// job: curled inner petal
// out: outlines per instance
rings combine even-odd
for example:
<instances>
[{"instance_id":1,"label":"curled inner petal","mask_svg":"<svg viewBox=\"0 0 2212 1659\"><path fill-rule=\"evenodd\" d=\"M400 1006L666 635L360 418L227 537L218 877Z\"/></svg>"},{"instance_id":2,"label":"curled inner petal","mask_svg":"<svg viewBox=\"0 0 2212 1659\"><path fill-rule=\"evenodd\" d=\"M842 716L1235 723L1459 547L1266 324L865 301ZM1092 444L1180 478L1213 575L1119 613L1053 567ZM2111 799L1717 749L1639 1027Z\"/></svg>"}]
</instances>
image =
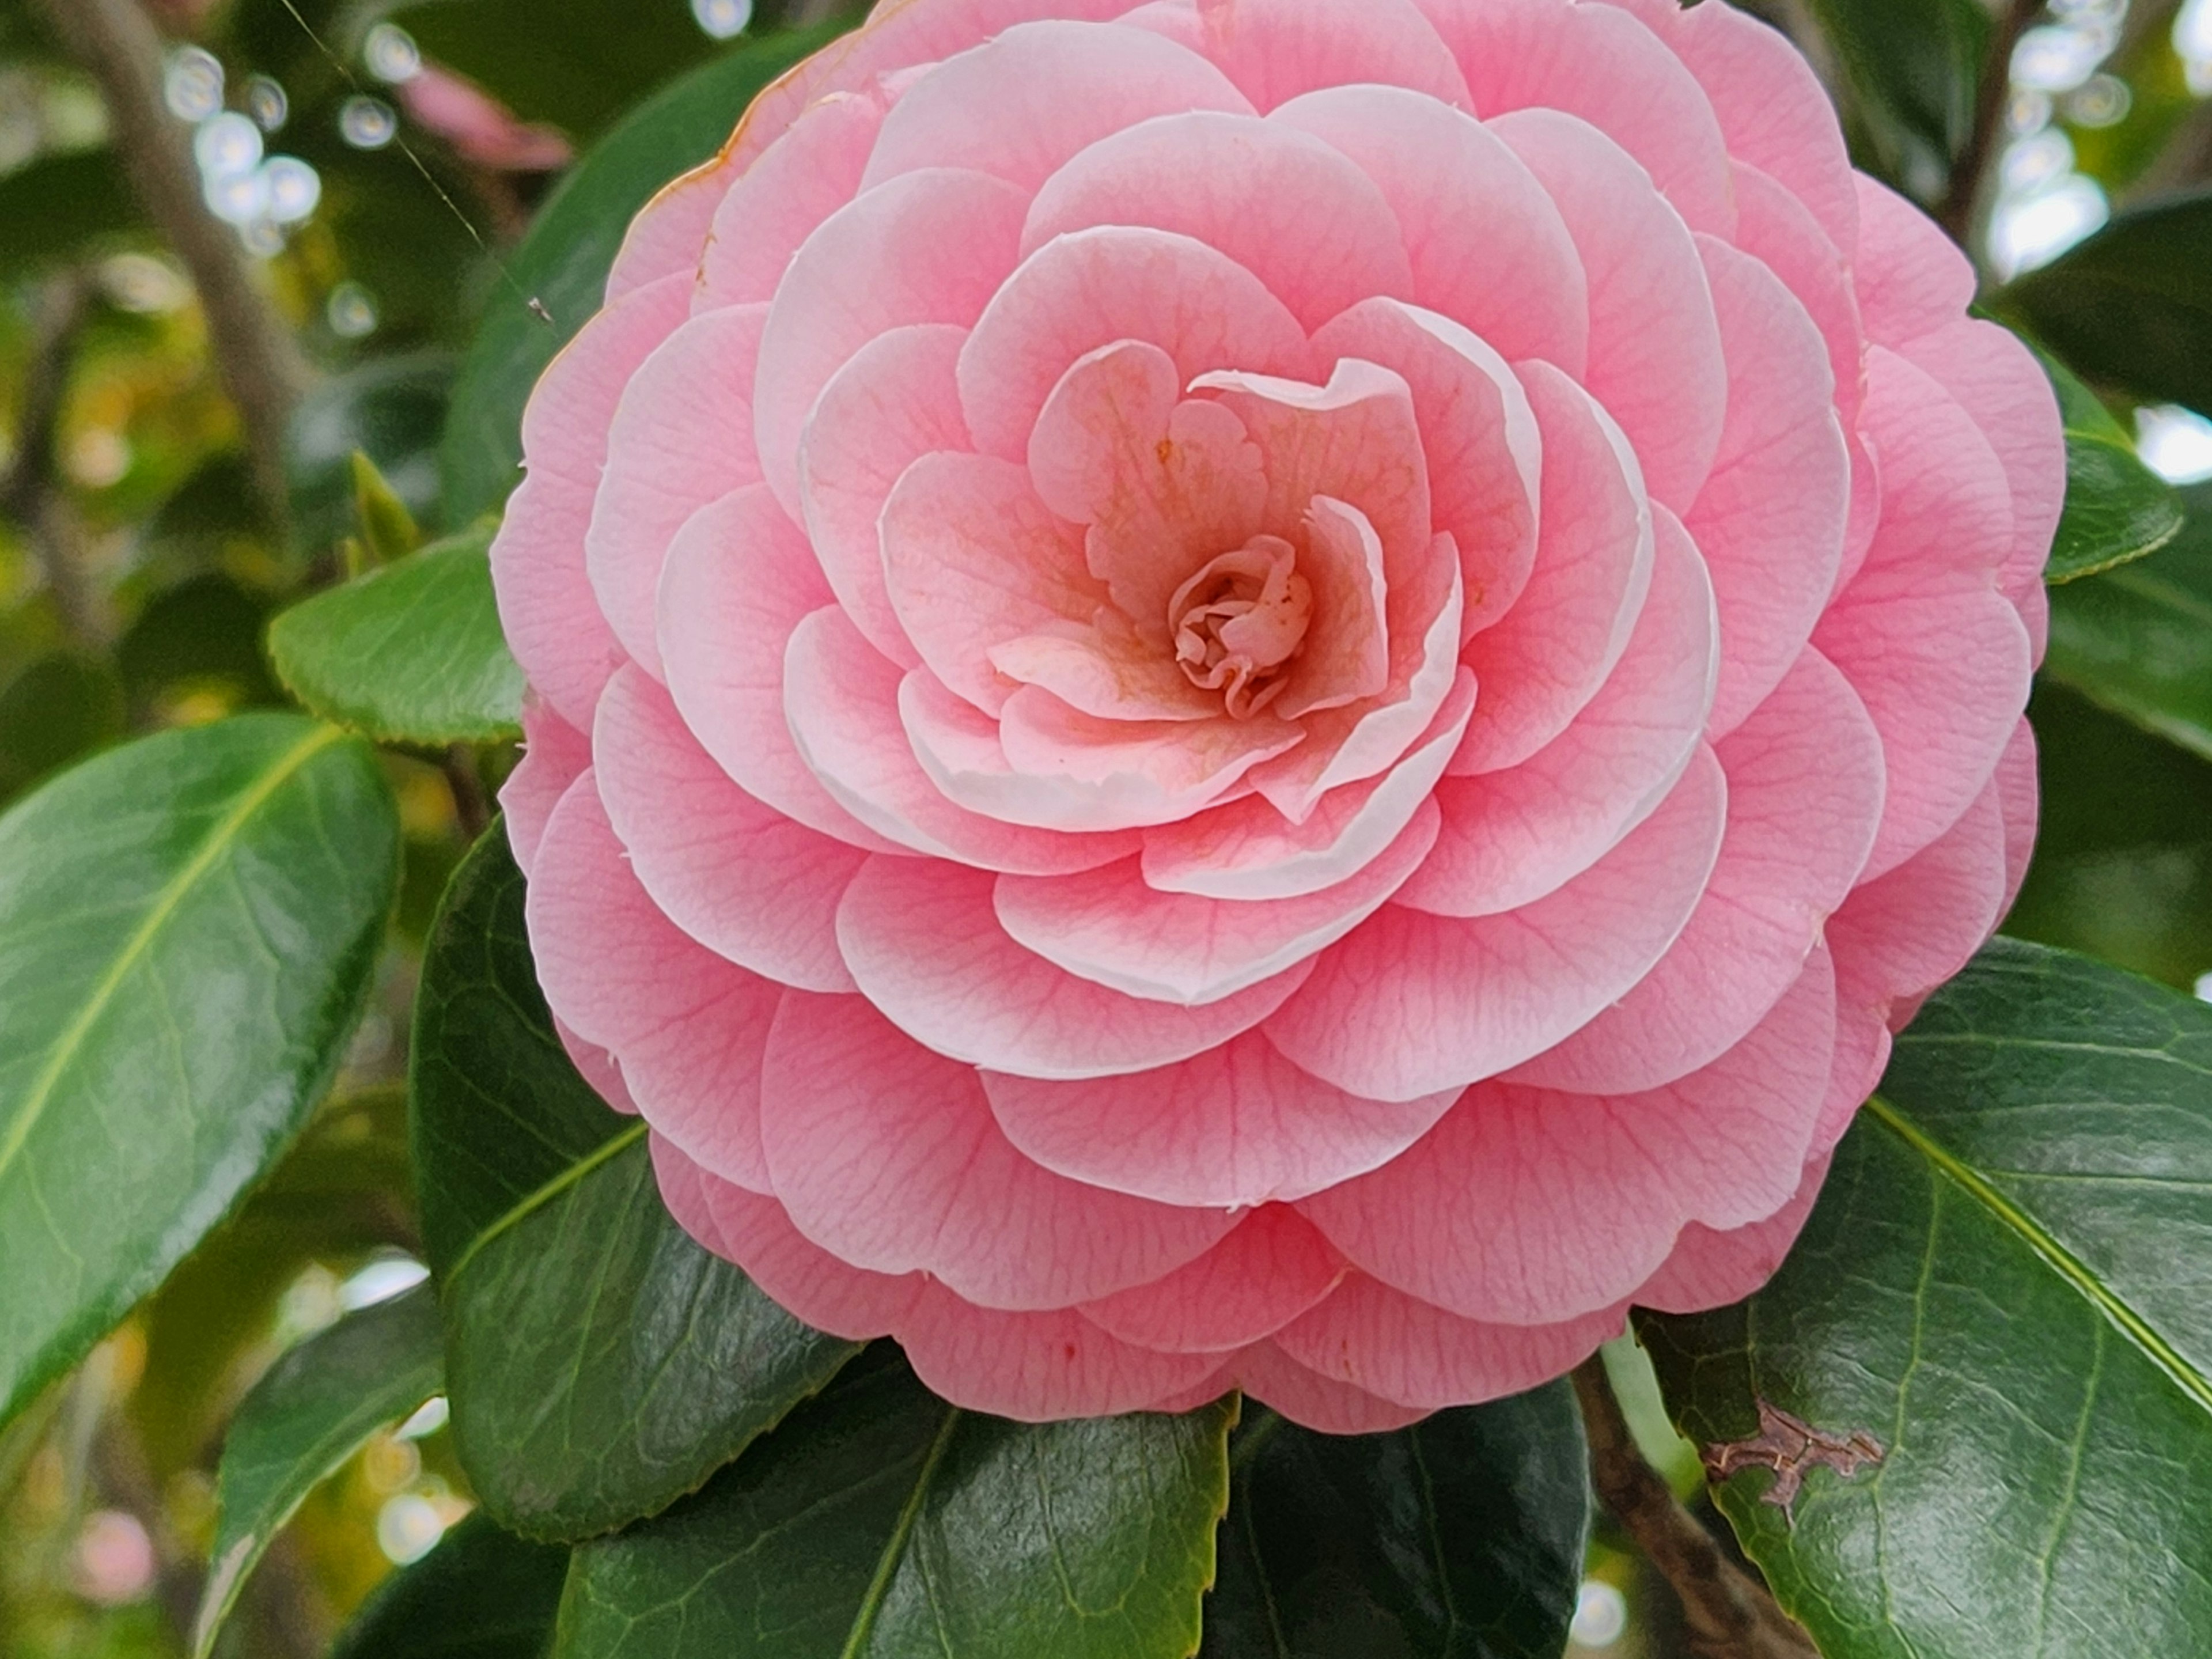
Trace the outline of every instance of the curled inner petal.
<instances>
[{"instance_id":1,"label":"curled inner petal","mask_svg":"<svg viewBox=\"0 0 2212 1659\"><path fill-rule=\"evenodd\" d=\"M1312 585L1296 568L1296 550L1280 537L1256 535L1245 547L1215 556L1181 585L1170 600L1168 620L1179 665L1195 687L1224 692L1224 707L1232 718L1245 719L1266 707L1285 687L1284 668L1301 653L1313 608Z\"/></svg>"}]
</instances>

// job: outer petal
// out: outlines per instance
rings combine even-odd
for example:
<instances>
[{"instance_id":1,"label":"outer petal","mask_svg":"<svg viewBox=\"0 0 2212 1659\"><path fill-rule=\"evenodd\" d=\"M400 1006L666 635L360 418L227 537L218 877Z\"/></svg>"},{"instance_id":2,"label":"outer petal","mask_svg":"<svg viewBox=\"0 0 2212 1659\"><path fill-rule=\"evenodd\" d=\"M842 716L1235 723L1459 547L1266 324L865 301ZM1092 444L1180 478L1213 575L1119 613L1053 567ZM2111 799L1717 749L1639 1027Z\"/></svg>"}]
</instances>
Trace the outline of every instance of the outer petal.
<instances>
[{"instance_id":1,"label":"outer petal","mask_svg":"<svg viewBox=\"0 0 2212 1659\"><path fill-rule=\"evenodd\" d=\"M638 880L669 919L717 954L782 984L823 993L854 989L837 949L835 924L837 900L869 854L788 819L744 793L696 744L663 690L633 664L618 672L601 699L593 739L599 791Z\"/></svg>"},{"instance_id":2,"label":"outer petal","mask_svg":"<svg viewBox=\"0 0 2212 1659\"><path fill-rule=\"evenodd\" d=\"M590 736L573 727L533 693L526 696L522 714L524 754L499 793L509 844L519 867L528 875L546 824L562 794L592 761Z\"/></svg>"},{"instance_id":3,"label":"outer petal","mask_svg":"<svg viewBox=\"0 0 2212 1659\"><path fill-rule=\"evenodd\" d=\"M781 988L717 957L684 935L658 910L633 876L586 771L563 799L547 829L526 900L528 931L541 984L555 1015L580 1038L614 1054L629 1091L647 1120L692 1158L726 1179L765 1190L767 1173L759 1140L760 1063Z\"/></svg>"},{"instance_id":4,"label":"outer petal","mask_svg":"<svg viewBox=\"0 0 2212 1659\"><path fill-rule=\"evenodd\" d=\"M1631 158L1595 126L1555 110L1536 107L1493 119L1488 125L1528 166L1556 202L1576 243L1589 284L1590 318L1588 368L1579 380L1629 434L1653 498L1684 514L1703 485L1718 447L1729 393L1725 358L1709 286L1691 234Z\"/></svg>"},{"instance_id":5,"label":"outer petal","mask_svg":"<svg viewBox=\"0 0 2212 1659\"><path fill-rule=\"evenodd\" d=\"M674 275L695 275L714 213L743 171L725 155L719 154L664 185L631 220L609 271L603 298L608 304L650 283Z\"/></svg>"},{"instance_id":6,"label":"outer petal","mask_svg":"<svg viewBox=\"0 0 2212 1659\"><path fill-rule=\"evenodd\" d=\"M1036 1162L1075 1179L1168 1203L1237 1208L1301 1197L1377 1166L1413 1144L1450 1106L1455 1090L1397 1103L1360 1099L1300 1071L1260 1034L1249 1033L1174 1066L1131 1075L1085 1081L1047 1081L984 1073L984 1084L995 1114L1012 1142Z\"/></svg>"},{"instance_id":7,"label":"outer petal","mask_svg":"<svg viewBox=\"0 0 2212 1659\"><path fill-rule=\"evenodd\" d=\"M1020 947L1006 933L991 911L991 876L950 865L911 859L878 859L866 865L848 890L839 914L839 934L848 966L869 1000L921 1042L953 1058L992 1069L1040 1078L1079 1079L1144 1070L1182 1060L1228 1040L1272 1014L1305 978L1303 966L1221 1000L1193 1009L1135 999L1075 977Z\"/></svg>"},{"instance_id":8,"label":"outer petal","mask_svg":"<svg viewBox=\"0 0 2212 1659\"><path fill-rule=\"evenodd\" d=\"M1345 1261L1313 1226L1285 1205L1267 1205L1247 1216L1207 1252L1170 1275L1081 1306L1079 1312L1110 1334L1139 1347L1176 1352L1228 1352L1261 1340L1316 1304L1333 1290L1345 1271Z\"/></svg>"},{"instance_id":9,"label":"outer petal","mask_svg":"<svg viewBox=\"0 0 2212 1659\"><path fill-rule=\"evenodd\" d=\"M1412 298L1413 281L1396 216L1369 176L1332 146L1282 124L1204 110L1162 115L1111 133L1076 155L1043 185L1030 209L1021 243L1025 257L1060 234L1105 225L1144 226L1188 236L1217 249L1256 275L1309 331L1371 295Z\"/></svg>"},{"instance_id":10,"label":"outer petal","mask_svg":"<svg viewBox=\"0 0 2212 1659\"><path fill-rule=\"evenodd\" d=\"M1399 903L1437 915L1469 916L1510 911L1555 890L1616 845L1669 794L1698 748L1715 684L1720 646L1711 585L1697 549L1663 507L1657 514L1656 558L1652 586L1622 659L1595 696L1561 735L1516 767L1475 777L1446 778L1437 791L1443 822L1435 848L1396 897Z\"/></svg>"},{"instance_id":11,"label":"outer petal","mask_svg":"<svg viewBox=\"0 0 2212 1659\"><path fill-rule=\"evenodd\" d=\"M1959 320L1973 302L1978 284L1971 262L1927 216L1900 196L1863 173L1854 177L1859 199L1861 237L1852 273L1869 341L1895 350Z\"/></svg>"},{"instance_id":12,"label":"outer petal","mask_svg":"<svg viewBox=\"0 0 2212 1659\"><path fill-rule=\"evenodd\" d=\"M1022 1158L999 1131L974 1070L924 1051L859 998L791 994L783 1000L770 1033L763 1071L761 1133L775 1194L800 1231L847 1262L884 1273L923 1269L965 1299L1009 1310L1056 1308L1149 1282L1199 1256L1234 1224L1225 1212L1172 1208L1067 1181Z\"/></svg>"},{"instance_id":13,"label":"outer petal","mask_svg":"<svg viewBox=\"0 0 2212 1659\"><path fill-rule=\"evenodd\" d=\"M1636 1304L1672 1313L1693 1313L1742 1301L1765 1285L1778 1270L1808 1218L1826 1178L1830 1161L1824 1155L1806 1168L1796 1195L1776 1214L1739 1228L1720 1231L1694 1224L1685 1228L1670 1256L1634 1295Z\"/></svg>"},{"instance_id":14,"label":"outer petal","mask_svg":"<svg viewBox=\"0 0 2212 1659\"><path fill-rule=\"evenodd\" d=\"M1661 1267L1686 1222L1736 1226L1772 1213L1792 1196L1829 1082L1835 1027L1833 972L1820 951L1766 1019L1722 1059L1663 1089L1622 1097L1561 1094L1496 1083L1478 1084L1414 1148L1372 1174L1305 1200L1299 1207L1359 1268L1411 1295L1468 1318L1524 1325L1558 1322L1615 1305Z\"/></svg>"},{"instance_id":15,"label":"outer petal","mask_svg":"<svg viewBox=\"0 0 2212 1659\"><path fill-rule=\"evenodd\" d=\"M987 174L952 168L904 173L856 198L823 223L799 250L776 292L762 342L753 404L754 430L764 476L784 510L795 520L803 514L797 464L803 429L822 390L842 367L872 338L892 328L917 324L972 325L1013 264L1026 198L1017 188Z\"/></svg>"},{"instance_id":16,"label":"outer petal","mask_svg":"<svg viewBox=\"0 0 2212 1659\"><path fill-rule=\"evenodd\" d=\"M1551 1047L1584 1024L1650 970L1689 920L1719 848L1728 789L1719 763L1705 750L1653 816L1583 874L1553 895L1509 915L1462 921L1389 906L1326 956L1305 987L1264 1027L1270 1041L1303 1067L1365 1097L1407 1099L1494 1074Z\"/></svg>"},{"instance_id":17,"label":"outer petal","mask_svg":"<svg viewBox=\"0 0 2212 1659\"><path fill-rule=\"evenodd\" d=\"M684 319L690 281L679 273L636 289L595 315L542 375L524 412L522 434L527 474L509 501L490 554L503 631L532 685L573 727L588 728L599 691L624 655L599 611L586 571L585 543L615 410L629 380L646 358Z\"/></svg>"},{"instance_id":18,"label":"outer petal","mask_svg":"<svg viewBox=\"0 0 2212 1659\"><path fill-rule=\"evenodd\" d=\"M586 539L586 564L602 611L628 654L656 679L662 677L654 635L656 591L669 544L687 520L701 507L762 477L753 448L740 437L750 424L750 397L766 306L746 306L696 314L677 328L640 367L623 392L608 437L606 460Z\"/></svg>"},{"instance_id":19,"label":"outer petal","mask_svg":"<svg viewBox=\"0 0 2212 1659\"><path fill-rule=\"evenodd\" d=\"M1508 361L1542 358L1575 376L1585 368L1589 336L1587 285L1573 240L1550 196L1511 149L1471 115L1401 87L1362 84L1334 87L1296 99L1274 111L1268 121L1312 134L1345 154L1370 176L1397 217L1412 263L1413 301L1467 327Z\"/></svg>"},{"instance_id":20,"label":"outer petal","mask_svg":"<svg viewBox=\"0 0 2212 1659\"><path fill-rule=\"evenodd\" d=\"M1665 957L1630 991L1567 1040L1516 1071L1514 1080L1583 1092L1623 1094L1657 1086L1715 1060L1755 1025L1788 988L1863 867L1881 807L1882 775L1880 745L1868 717L1843 678L1816 653L1808 651L1775 694L1717 749L1729 786L1729 827L1717 863L1696 911Z\"/></svg>"},{"instance_id":21,"label":"outer petal","mask_svg":"<svg viewBox=\"0 0 2212 1659\"><path fill-rule=\"evenodd\" d=\"M1159 30L1206 53L1263 112L1316 88L1355 82L1404 86L1461 107L1472 107L1466 84L1440 38L1408 0L1177 0L1177 3L1145 6L1127 21Z\"/></svg>"},{"instance_id":22,"label":"outer petal","mask_svg":"<svg viewBox=\"0 0 2212 1659\"><path fill-rule=\"evenodd\" d=\"M692 246L700 274L695 310L771 300L799 248L821 224L857 193L863 169L884 118L884 101L872 91L830 94L805 110L783 135L758 155L720 203L708 235Z\"/></svg>"},{"instance_id":23,"label":"outer petal","mask_svg":"<svg viewBox=\"0 0 2212 1659\"><path fill-rule=\"evenodd\" d=\"M1218 1370L1218 1355L1171 1354L1123 1344L1074 1311L999 1314L971 1307L940 1287L930 1286L896 1334L917 1374L933 1391L963 1408L1028 1422L1107 1415L1152 1407L1163 1401L1183 1399Z\"/></svg>"},{"instance_id":24,"label":"outer petal","mask_svg":"<svg viewBox=\"0 0 2212 1659\"><path fill-rule=\"evenodd\" d=\"M1337 1434L1374 1434L1391 1431L1418 1421L1430 1413L1427 1407L1401 1406L1352 1386L1326 1378L1291 1359L1272 1340L1247 1350L1235 1363L1237 1384L1249 1395L1299 1425L1318 1432Z\"/></svg>"}]
</instances>

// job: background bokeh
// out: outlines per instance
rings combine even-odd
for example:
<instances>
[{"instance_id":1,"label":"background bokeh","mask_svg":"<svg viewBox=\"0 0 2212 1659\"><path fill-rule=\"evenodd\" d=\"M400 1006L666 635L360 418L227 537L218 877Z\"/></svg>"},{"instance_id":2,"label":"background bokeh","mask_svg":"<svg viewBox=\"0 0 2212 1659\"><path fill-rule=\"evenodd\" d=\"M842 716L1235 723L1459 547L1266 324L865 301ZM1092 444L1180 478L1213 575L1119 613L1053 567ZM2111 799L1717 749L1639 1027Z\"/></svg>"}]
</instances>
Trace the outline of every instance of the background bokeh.
<instances>
[{"instance_id":1,"label":"background bokeh","mask_svg":"<svg viewBox=\"0 0 2212 1659\"><path fill-rule=\"evenodd\" d=\"M189 127L201 196L264 290L305 373L305 394L274 410L233 402L192 283L126 185L100 83L58 48L33 0L0 0L0 807L72 760L124 737L283 700L262 649L272 612L347 567L349 549L400 509L424 532L461 529L441 494L438 447L460 349L489 313L539 327L501 261L573 157L641 100L748 33L829 20L836 4L738 0L160 0L165 119ZM181 1655L211 1533L214 1461L231 1407L286 1346L422 1278L404 1141L404 1018L424 927L492 783L471 758L386 754L408 836L404 893L382 966L383 991L328 1105L280 1171L90 1360L0 1437L0 1655L10 1659ZM2130 205L2212 185L2212 0L2063 0L1985 8L1981 0L1756 0L1752 7L1800 39L1838 97L1859 161L1937 210L1971 240L2002 311L2003 284L2049 264ZM2063 604L2057 653L2034 701L2047 804L2040 850L2010 928L2212 994L2212 423L2183 406L2111 398L2150 465L2187 489L2193 517L2178 541L2077 603L2148 617L2132 637L2166 708L2201 693L2205 722L2148 717L2118 677L2087 674ZM471 1507L434 1401L321 1487L255 1577L224 1649L275 1659L315 1654L392 1565L422 1557ZM1600 1526L1574 1651L1656 1659L1679 1650L1673 1603L1618 1532ZM1686 1496L1699 1490L1695 1455L1673 1436L1632 1345L1607 1356L1645 1449Z\"/></svg>"}]
</instances>

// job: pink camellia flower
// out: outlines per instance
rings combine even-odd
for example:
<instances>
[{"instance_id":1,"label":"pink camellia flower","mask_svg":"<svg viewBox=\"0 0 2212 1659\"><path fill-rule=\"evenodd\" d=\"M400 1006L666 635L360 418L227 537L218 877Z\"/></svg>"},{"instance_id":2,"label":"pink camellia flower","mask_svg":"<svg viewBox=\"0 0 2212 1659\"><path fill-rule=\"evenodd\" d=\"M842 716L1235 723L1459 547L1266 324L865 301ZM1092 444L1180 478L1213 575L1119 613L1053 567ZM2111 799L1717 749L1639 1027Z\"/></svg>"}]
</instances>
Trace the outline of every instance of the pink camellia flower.
<instances>
[{"instance_id":1,"label":"pink camellia flower","mask_svg":"<svg viewBox=\"0 0 2212 1659\"><path fill-rule=\"evenodd\" d=\"M1025 1419L1187 1406L1237 1386L1308 1425L1374 1430L1547 1380L1620 1330L1630 1304L1694 1310L1744 1296L1775 1268L1899 1024L1990 933L2021 875L2036 811L2026 702L2065 466L2051 394L2026 350L1967 312L1972 270L1918 212L1850 169L1834 114L1782 37L1707 0L900 0L763 94L720 158L665 189L632 226L599 313L543 379L524 421L528 468L494 553L502 617L535 690L527 757L505 794L543 986L586 1071L649 1121L662 1193L682 1224L805 1322L852 1337L890 1334L952 1401Z\"/></svg>"}]
</instances>

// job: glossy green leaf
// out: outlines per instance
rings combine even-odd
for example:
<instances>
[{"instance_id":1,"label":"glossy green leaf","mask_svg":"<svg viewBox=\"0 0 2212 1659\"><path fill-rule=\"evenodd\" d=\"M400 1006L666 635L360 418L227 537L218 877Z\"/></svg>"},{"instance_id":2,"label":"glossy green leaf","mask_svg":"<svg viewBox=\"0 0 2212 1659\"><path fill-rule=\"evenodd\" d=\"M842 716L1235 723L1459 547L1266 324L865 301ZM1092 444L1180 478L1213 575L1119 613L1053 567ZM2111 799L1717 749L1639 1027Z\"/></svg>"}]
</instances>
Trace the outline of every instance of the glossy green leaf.
<instances>
[{"instance_id":1,"label":"glossy green leaf","mask_svg":"<svg viewBox=\"0 0 2212 1659\"><path fill-rule=\"evenodd\" d=\"M695 1498L657 1520L575 1550L556 1649L561 1659L873 1659L922 1654L961 1659L1186 1659L1199 1642L1201 1593L1213 1576L1216 1523L1226 1503L1231 1401L1181 1416L1147 1414L1028 1425L959 1412L932 1395L884 1344Z\"/></svg>"},{"instance_id":2,"label":"glossy green leaf","mask_svg":"<svg viewBox=\"0 0 2212 1659\"><path fill-rule=\"evenodd\" d=\"M559 185L507 264L513 283L495 287L455 386L441 454L447 513L455 524L500 507L520 477L521 412L539 374L599 306L605 278L632 216L666 183L716 152L760 88L836 33L827 28L783 34L740 46L692 72L635 110L587 153Z\"/></svg>"},{"instance_id":3,"label":"glossy green leaf","mask_svg":"<svg viewBox=\"0 0 2212 1659\"><path fill-rule=\"evenodd\" d=\"M2145 398L2172 401L2212 413L2212 190L2203 190L2120 212L2106 227L2051 264L2019 279L1999 298L2000 308L2023 318L2040 337L2091 382L2112 384Z\"/></svg>"},{"instance_id":4,"label":"glossy green leaf","mask_svg":"<svg viewBox=\"0 0 2212 1659\"><path fill-rule=\"evenodd\" d=\"M447 540L305 600L278 617L269 629L269 650L278 673L299 700L318 714L383 740L434 744L512 737L519 732L524 679L501 630L489 565L489 526Z\"/></svg>"},{"instance_id":5,"label":"glossy green leaf","mask_svg":"<svg viewBox=\"0 0 2212 1659\"><path fill-rule=\"evenodd\" d=\"M246 1577L306 1496L380 1431L404 1419L440 1390L442 1376L441 1336L434 1297L426 1285L356 1313L298 1345L277 1361L240 1403L226 1440L217 1474L218 1516L210 1565L193 1632L193 1652L207 1656Z\"/></svg>"},{"instance_id":6,"label":"glossy green leaf","mask_svg":"<svg viewBox=\"0 0 2212 1659\"><path fill-rule=\"evenodd\" d=\"M541 1659L549 1652L569 1553L563 1547L526 1541L501 1530L479 1511L459 1522L426 1557L392 1576L374 1592L331 1649L329 1659Z\"/></svg>"},{"instance_id":7,"label":"glossy green leaf","mask_svg":"<svg viewBox=\"0 0 2212 1659\"><path fill-rule=\"evenodd\" d=\"M1990 13L1978 0L1810 0L1810 7L1834 48L1850 85L1863 138L1874 153L1862 158L1920 200L1931 203L1943 193L1952 164L1972 129L1980 76L1989 52Z\"/></svg>"},{"instance_id":8,"label":"glossy green leaf","mask_svg":"<svg viewBox=\"0 0 2212 1659\"><path fill-rule=\"evenodd\" d=\"M531 1537L574 1539L657 1512L702 1482L825 1382L859 1349L793 1321L734 1267L698 1247L673 1221L658 1198L642 1124L608 1109L567 1059L535 982L524 928L524 882L496 826L457 872L432 937L418 999L412 1050L412 1136L426 1243L441 1285L455 1447L481 1501L504 1526Z\"/></svg>"},{"instance_id":9,"label":"glossy green leaf","mask_svg":"<svg viewBox=\"0 0 2212 1659\"><path fill-rule=\"evenodd\" d=\"M84 1354L222 1218L296 1135L337 1067L369 987L397 878L398 831L392 801L373 752L356 738L293 715L259 714L148 738L67 771L0 817L0 1421Z\"/></svg>"},{"instance_id":10,"label":"glossy green leaf","mask_svg":"<svg viewBox=\"0 0 2212 1659\"><path fill-rule=\"evenodd\" d=\"M1731 1474L1717 1498L1785 1608L1810 1629L1830 1659L2125 1659L2207 1651L2212 1634L2212 1300L2203 1293L2212 1249L2212 1008L2086 959L2002 940L1932 1001L1899 1042L1880 1091L1845 1139L1808 1230L1777 1279L1747 1303L1711 1316L1645 1321L1642 1330L1684 1430Z\"/></svg>"},{"instance_id":11,"label":"glossy green leaf","mask_svg":"<svg viewBox=\"0 0 2212 1659\"><path fill-rule=\"evenodd\" d=\"M2185 492L2190 514L2178 537L2149 556L2052 590L2050 648L2044 672L2104 706L2198 755L2212 759L2212 489Z\"/></svg>"},{"instance_id":12,"label":"glossy green leaf","mask_svg":"<svg viewBox=\"0 0 2212 1659\"><path fill-rule=\"evenodd\" d=\"M2068 481L2065 504L2045 574L2047 581L2057 585L2108 570L2150 554L2180 534L2185 516L2181 498L2172 487L2142 464L2130 439L2098 398L2056 361L2039 354L2059 397L2068 453Z\"/></svg>"},{"instance_id":13,"label":"glossy green leaf","mask_svg":"<svg viewBox=\"0 0 2212 1659\"><path fill-rule=\"evenodd\" d=\"M1443 1412L1397 1433L1350 1437L1312 1433L1254 1406L1231 1442L1232 1502L1221 1531L1219 1577L1206 1605L1204 1659L1553 1659L1562 1651L1577 1602L1591 1515L1587 1447L1571 1389L1563 1382L1484 1407Z\"/></svg>"}]
</instances>

